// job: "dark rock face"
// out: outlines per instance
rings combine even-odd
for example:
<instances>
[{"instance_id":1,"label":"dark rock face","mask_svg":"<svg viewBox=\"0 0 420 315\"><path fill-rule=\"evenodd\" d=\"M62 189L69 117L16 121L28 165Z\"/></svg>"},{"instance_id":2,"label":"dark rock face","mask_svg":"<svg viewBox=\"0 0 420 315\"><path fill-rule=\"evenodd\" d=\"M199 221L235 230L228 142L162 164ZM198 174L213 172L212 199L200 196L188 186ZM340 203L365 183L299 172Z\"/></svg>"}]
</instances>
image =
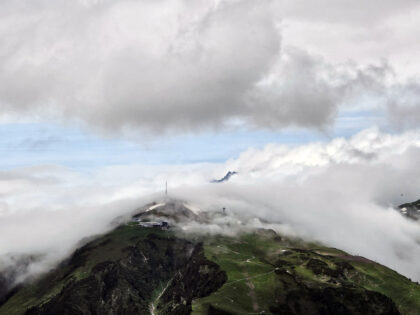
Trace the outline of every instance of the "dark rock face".
<instances>
[{"instance_id":1,"label":"dark rock face","mask_svg":"<svg viewBox=\"0 0 420 315\"><path fill-rule=\"evenodd\" d=\"M191 311L191 301L195 298L205 297L220 288L227 279L226 273L220 269L218 265L206 259L204 255L202 246L200 245L195 247L190 259L184 267L178 272L168 288L162 296L161 299L161 305L156 309L162 314L189 314Z\"/></svg>"},{"instance_id":2,"label":"dark rock face","mask_svg":"<svg viewBox=\"0 0 420 315\"><path fill-rule=\"evenodd\" d=\"M420 200L417 200L417 201L410 203L406 203L399 206L398 209L402 215L403 215L411 219L416 220L416 221L420 219Z\"/></svg>"},{"instance_id":3,"label":"dark rock face","mask_svg":"<svg viewBox=\"0 0 420 315\"><path fill-rule=\"evenodd\" d=\"M185 240L174 238L164 238L151 233L146 239L138 241L135 245L124 249L127 255L121 260L100 262L93 267L91 275L80 280L73 280L64 287L59 294L43 305L33 307L25 313L29 315L43 315L108 314L113 315L150 314L151 303L155 303L160 314L190 314L192 299L204 296L218 289L226 280L226 274L216 265L205 258L201 244L194 244ZM84 254L90 249L86 248L78 251L69 262L74 266L85 263ZM164 284L171 282L160 298L155 297Z\"/></svg>"},{"instance_id":4,"label":"dark rock face","mask_svg":"<svg viewBox=\"0 0 420 315\"><path fill-rule=\"evenodd\" d=\"M349 283L345 279L345 272L354 269L350 264L343 262L335 265L335 269L330 268L326 263L321 260L315 259L310 259L306 266L316 275L322 275L330 277L335 286L315 287L310 286L297 276L286 271L281 264L276 271L283 286L288 293L278 292L278 304L271 307L270 310L273 314L286 315L396 315L400 314L394 302L388 297L380 293L367 290L360 287L356 287Z\"/></svg>"},{"instance_id":5,"label":"dark rock face","mask_svg":"<svg viewBox=\"0 0 420 315\"><path fill-rule=\"evenodd\" d=\"M335 269L330 268L326 263L321 260L317 259L310 259L306 265L315 275L327 275L327 276L335 278L344 277L344 273L347 269L347 271L355 269L354 268L354 267L348 263L344 262L337 263Z\"/></svg>"},{"instance_id":6,"label":"dark rock face","mask_svg":"<svg viewBox=\"0 0 420 315\"><path fill-rule=\"evenodd\" d=\"M134 276L129 271L118 264L108 262L97 265L94 269L95 275L69 284L53 299L48 303L44 305L35 307L27 311L26 314L62 314L66 315L77 314L138 314L143 312L147 313L147 296L142 295L139 291L135 290Z\"/></svg>"},{"instance_id":7,"label":"dark rock face","mask_svg":"<svg viewBox=\"0 0 420 315\"><path fill-rule=\"evenodd\" d=\"M11 284L9 283L11 282L9 278L6 273L4 273L4 272L0 274L0 304L6 300L7 299L7 295L10 289Z\"/></svg>"},{"instance_id":8,"label":"dark rock face","mask_svg":"<svg viewBox=\"0 0 420 315\"><path fill-rule=\"evenodd\" d=\"M283 304L274 306L270 309L273 314L289 315L353 315L357 314L364 315L395 315L400 314L391 299L379 293L370 291L351 288L331 288L317 289L301 287L298 290L288 293Z\"/></svg>"},{"instance_id":9,"label":"dark rock face","mask_svg":"<svg viewBox=\"0 0 420 315\"><path fill-rule=\"evenodd\" d=\"M213 183L221 183L227 181L234 175L239 174L235 171L229 171L224 177L220 179L216 179L211 181Z\"/></svg>"},{"instance_id":10,"label":"dark rock face","mask_svg":"<svg viewBox=\"0 0 420 315\"><path fill-rule=\"evenodd\" d=\"M0 305L7 301L20 287L20 285L14 285L14 281L15 279L14 275L10 275L6 272L3 272L0 276Z\"/></svg>"}]
</instances>

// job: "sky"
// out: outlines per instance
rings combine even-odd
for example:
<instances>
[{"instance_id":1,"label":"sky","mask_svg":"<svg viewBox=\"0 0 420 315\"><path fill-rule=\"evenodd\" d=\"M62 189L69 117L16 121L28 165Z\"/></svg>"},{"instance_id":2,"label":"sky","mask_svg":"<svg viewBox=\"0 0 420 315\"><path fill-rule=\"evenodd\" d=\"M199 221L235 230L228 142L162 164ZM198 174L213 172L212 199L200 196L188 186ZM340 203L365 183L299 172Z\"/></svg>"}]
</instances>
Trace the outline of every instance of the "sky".
<instances>
[{"instance_id":1,"label":"sky","mask_svg":"<svg viewBox=\"0 0 420 315\"><path fill-rule=\"evenodd\" d=\"M73 168L87 169L109 165L148 163L220 162L236 156L249 147L261 147L268 143L286 143L292 145L349 136L374 125L390 132L417 127L420 116L418 102L419 91L416 30L419 5L414 1L374 1L367 4L362 1L341 1L318 0L308 4L301 1L197 1L193 4L187 1L75 1L70 4L61 0L54 3L39 0L32 3L25 1L2 1L0 83L1 150L5 158L0 168L7 169L35 164L58 164Z\"/></svg>"},{"instance_id":2,"label":"sky","mask_svg":"<svg viewBox=\"0 0 420 315\"><path fill-rule=\"evenodd\" d=\"M165 137L141 137L103 136L80 126L62 125L55 122L17 122L0 124L0 150L2 154L1 169L6 170L37 165L61 165L82 172L88 172L93 169L114 165L139 164L170 164L201 163L205 162L220 163L237 156L250 147L261 148L270 143L279 143L294 146L315 141L324 142L336 137L348 137L359 131L381 123L382 118L370 113L363 113L363 118L357 113L347 113L338 118L337 126L327 132L319 130L313 131L300 128L290 128L278 131L268 130L249 130L243 127L235 129L212 132L201 132L197 134L178 134Z\"/></svg>"},{"instance_id":3,"label":"sky","mask_svg":"<svg viewBox=\"0 0 420 315\"><path fill-rule=\"evenodd\" d=\"M54 3L39 0L32 3L25 1L2 1L0 84L1 149L6 156L0 168L7 169L35 164L58 164L73 168L87 169L106 165L148 163L220 162L236 156L249 147L260 147L268 143L286 143L293 145L315 141L326 141L335 137L347 137L372 125L391 132L417 126L420 116L418 102L419 92L416 30L419 5L414 1L374 1L367 4L362 1L341 1L319 0L308 4L304 2L257 0L196 1L193 5L188 1L76 1L69 3L60 0Z\"/></svg>"},{"instance_id":4,"label":"sky","mask_svg":"<svg viewBox=\"0 0 420 315\"><path fill-rule=\"evenodd\" d=\"M219 209L225 203L238 214L272 220L283 233L315 240L379 261L410 277L420 279L420 271L413 265L420 257L420 227L400 216L392 209L398 204L420 198L417 164L420 147L420 68L418 32L420 25L420 3L415 0L341 0L195 0L55 0L2 0L0 4L0 232L0 263L7 265L21 255L35 252L46 258L33 266L34 272L45 270L73 250L81 238L108 230L112 219L161 196L166 180L174 196L197 204L205 210ZM228 170L240 172L230 182L217 186L207 184L213 179L222 177Z\"/></svg>"}]
</instances>

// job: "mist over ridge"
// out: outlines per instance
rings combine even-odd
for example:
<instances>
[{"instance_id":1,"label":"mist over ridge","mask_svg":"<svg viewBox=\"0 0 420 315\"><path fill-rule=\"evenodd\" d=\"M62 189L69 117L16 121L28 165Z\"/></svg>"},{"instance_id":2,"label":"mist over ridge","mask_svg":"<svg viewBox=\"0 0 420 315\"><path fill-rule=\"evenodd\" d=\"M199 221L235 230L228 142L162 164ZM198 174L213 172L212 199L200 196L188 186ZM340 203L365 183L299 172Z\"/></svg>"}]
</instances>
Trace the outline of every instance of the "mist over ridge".
<instances>
[{"instance_id":1,"label":"mist over ridge","mask_svg":"<svg viewBox=\"0 0 420 315\"><path fill-rule=\"evenodd\" d=\"M162 167L138 166L101 168L92 176L87 177L69 170L44 167L25 170L25 176L17 170L2 173L2 195L0 231L2 266L6 267L13 263L13 257L24 255L35 255L40 258L29 268L29 275L48 270L72 251L81 239L110 230L117 217L128 219L135 209L150 202L162 200L164 192L164 184L167 179L170 197L187 202L203 211L220 212L223 207L227 208L232 226L217 220L210 223L191 222L182 228L193 233L211 233L232 234L255 227L267 227L289 236L318 241L382 263L414 279L420 279L415 263L420 257L420 232L418 224L403 217L393 208L407 200L415 200L420 176L416 167L420 152L420 135L414 131L399 135L384 134L373 128L362 132L349 140L335 139L330 142L290 147L270 145L263 149L244 152L238 159L228 161L224 164L188 165ZM209 183L209 179L219 176L229 169L236 169L240 171L227 182L215 184Z\"/></svg>"}]
</instances>

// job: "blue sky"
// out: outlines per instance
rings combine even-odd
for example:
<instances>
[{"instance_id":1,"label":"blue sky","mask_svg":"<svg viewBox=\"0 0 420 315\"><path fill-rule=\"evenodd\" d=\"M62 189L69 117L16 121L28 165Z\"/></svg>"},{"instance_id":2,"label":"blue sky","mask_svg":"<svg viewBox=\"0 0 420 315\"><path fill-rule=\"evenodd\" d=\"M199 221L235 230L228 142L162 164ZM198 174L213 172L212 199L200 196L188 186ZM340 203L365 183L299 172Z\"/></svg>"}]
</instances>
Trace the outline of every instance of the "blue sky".
<instances>
[{"instance_id":1,"label":"blue sky","mask_svg":"<svg viewBox=\"0 0 420 315\"><path fill-rule=\"evenodd\" d=\"M310 130L299 128L287 128L280 131L238 129L229 131L213 132L204 132L193 134L180 134L169 137L139 138L132 140L118 136L111 138L105 136L90 129L75 125L42 122L24 123L8 123L0 124L0 150L2 157L0 166L2 170L39 165L58 165L79 170L88 170L94 168L112 165L145 164L182 164L208 162L223 162L231 158L235 158L242 152L251 147L260 148L270 143L276 143L292 146L317 141L324 142L336 137L349 137L363 129L383 124L383 120L377 112L353 112L349 111L341 113L333 126L324 131Z\"/></svg>"}]
</instances>

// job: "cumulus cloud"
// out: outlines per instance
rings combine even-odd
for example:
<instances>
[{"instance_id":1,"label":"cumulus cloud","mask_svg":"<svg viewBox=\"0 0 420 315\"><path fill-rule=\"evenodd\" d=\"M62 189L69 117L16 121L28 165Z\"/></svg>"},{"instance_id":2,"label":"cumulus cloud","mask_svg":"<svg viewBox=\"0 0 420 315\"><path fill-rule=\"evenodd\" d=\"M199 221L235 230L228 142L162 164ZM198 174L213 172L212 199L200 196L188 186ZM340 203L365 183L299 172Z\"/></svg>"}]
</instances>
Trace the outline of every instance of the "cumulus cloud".
<instances>
[{"instance_id":1,"label":"cumulus cloud","mask_svg":"<svg viewBox=\"0 0 420 315\"><path fill-rule=\"evenodd\" d=\"M198 1L193 4L186 1L160 1L156 2L121 0L114 2L58 1L53 4L43 1L28 3L21 1L18 6L12 1L2 2L1 9L4 15L0 28L5 38L0 47L2 62L0 100L3 108L16 111L47 112L76 117L104 127L119 128L123 125L141 126L157 131L173 127L186 130L203 125L220 125L237 113L244 93L262 77L279 51L280 37L270 10L270 1ZM6 37L8 31L15 32Z\"/></svg>"},{"instance_id":2,"label":"cumulus cloud","mask_svg":"<svg viewBox=\"0 0 420 315\"><path fill-rule=\"evenodd\" d=\"M307 16L301 12L302 3L282 5L272 0L206 1L135 1L131 0L103 1L16 1L1 1L0 42L0 108L4 116L25 114L46 119L80 120L104 130L117 130L136 128L153 133L183 132L224 127L244 123L251 127L276 129L292 125L321 129L333 123L340 105L368 94L377 93L380 86L384 90L384 75L390 72L389 67L375 66L383 72L372 72L372 66L361 66L343 61L338 64L313 53L304 46L293 48L293 40L281 45L282 20L287 21L298 15L307 20ZM355 13L347 5L339 7L331 1L324 1L336 11ZM387 15L395 6L387 1L380 11ZM407 0L402 7L414 5Z\"/></svg>"},{"instance_id":3,"label":"cumulus cloud","mask_svg":"<svg viewBox=\"0 0 420 315\"><path fill-rule=\"evenodd\" d=\"M251 148L244 152L236 159L232 159L226 163L228 168L257 177L264 177L271 176L276 177L281 176L283 177L300 173L304 174L312 168L316 170L330 165L341 164L367 163L371 165L382 163L384 159L394 156L401 155L411 147L416 147L420 146L419 131L412 131L401 134L393 134L395 135L381 133L378 128L374 127L362 131L348 139L344 138L336 138L327 143L321 142L316 142L294 147L278 144L268 144L261 150Z\"/></svg>"}]
</instances>

